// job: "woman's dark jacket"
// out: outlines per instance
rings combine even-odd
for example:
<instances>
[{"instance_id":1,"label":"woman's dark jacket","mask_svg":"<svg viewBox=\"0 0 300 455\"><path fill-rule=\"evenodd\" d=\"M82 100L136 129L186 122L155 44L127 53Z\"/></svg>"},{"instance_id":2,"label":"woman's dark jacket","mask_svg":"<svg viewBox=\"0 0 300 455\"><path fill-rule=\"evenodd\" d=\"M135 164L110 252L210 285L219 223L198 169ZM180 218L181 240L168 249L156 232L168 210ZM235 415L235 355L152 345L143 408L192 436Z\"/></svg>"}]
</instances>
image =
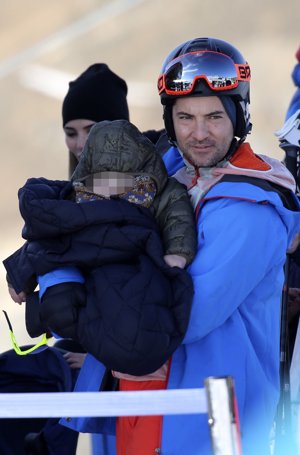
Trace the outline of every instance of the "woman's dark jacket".
<instances>
[{"instance_id":1,"label":"woman's dark jacket","mask_svg":"<svg viewBox=\"0 0 300 455\"><path fill-rule=\"evenodd\" d=\"M167 267L163 259L164 253L160 236L156 223L149 210L120 199L99 200L80 205L66 198L73 188L70 182L41 179L30 179L19 193L21 213L26 222L23 231L23 236L27 241L21 248L3 262L8 274L9 281L17 292L27 288L36 275L41 275L61 266L76 265L85 274L86 306L80 308L78 314L77 339L84 348L111 369L135 375L143 375L155 371L167 360L182 341L188 324L193 292L192 280L185 270ZM58 319L63 318L59 308L55 308Z\"/></svg>"}]
</instances>

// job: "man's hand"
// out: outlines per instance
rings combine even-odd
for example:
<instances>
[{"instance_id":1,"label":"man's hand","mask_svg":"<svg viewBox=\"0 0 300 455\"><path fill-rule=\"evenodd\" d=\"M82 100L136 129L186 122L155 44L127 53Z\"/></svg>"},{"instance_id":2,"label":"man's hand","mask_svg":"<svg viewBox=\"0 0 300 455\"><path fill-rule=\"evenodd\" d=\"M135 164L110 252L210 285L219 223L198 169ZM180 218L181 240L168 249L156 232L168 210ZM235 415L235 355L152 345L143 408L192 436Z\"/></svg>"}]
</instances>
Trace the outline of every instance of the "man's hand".
<instances>
[{"instance_id":1,"label":"man's hand","mask_svg":"<svg viewBox=\"0 0 300 455\"><path fill-rule=\"evenodd\" d=\"M185 267L187 260L182 256L174 254L167 254L169 255L164 255L164 259L167 264L171 267L178 267L182 269Z\"/></svg>"}]
</instances>

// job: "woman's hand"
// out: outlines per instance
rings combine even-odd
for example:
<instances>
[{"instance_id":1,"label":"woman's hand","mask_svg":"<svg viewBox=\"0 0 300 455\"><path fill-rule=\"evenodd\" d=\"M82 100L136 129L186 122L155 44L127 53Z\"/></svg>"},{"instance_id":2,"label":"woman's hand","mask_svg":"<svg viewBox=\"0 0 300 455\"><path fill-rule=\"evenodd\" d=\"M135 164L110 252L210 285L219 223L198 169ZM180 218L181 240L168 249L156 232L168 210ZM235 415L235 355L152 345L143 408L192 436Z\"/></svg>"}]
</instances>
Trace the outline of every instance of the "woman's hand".
<instances>
[{"instance_id":1,"label":"woman's hand","mask_svg":"<svg viewBox=\"0 0 300 455\"><path fill-rule=\"evenodd\" d=\"M300 315L300 289L298 288L289 288L288 301L288 312L289 320L291 320L295 317L299 317Z\"/></svg>"},{"instance_id":2,"label":"woman's hand","mask_svg":"<svg viewBox=\"0 0 300 455\"><path fill-rule=\"evenodd\" d=\"M81 368L85 359L86 355L85 353L78 353L72 352L68 352L63 355L63 356L69 365L70 367L75 369L77 368Z\"/></svg>"},{"instance_id":3,"label":"woman's hand","mask_svg":"<svg viewBox=\"0 0 300 455\"><path fill-rule=\"evenodd\" d=\"M11 286L8 286L8 291L13 301L19 304L21 304L26 301L26 293L22 291L18 294L16 292Z\"/></svg>"}]
</instances>

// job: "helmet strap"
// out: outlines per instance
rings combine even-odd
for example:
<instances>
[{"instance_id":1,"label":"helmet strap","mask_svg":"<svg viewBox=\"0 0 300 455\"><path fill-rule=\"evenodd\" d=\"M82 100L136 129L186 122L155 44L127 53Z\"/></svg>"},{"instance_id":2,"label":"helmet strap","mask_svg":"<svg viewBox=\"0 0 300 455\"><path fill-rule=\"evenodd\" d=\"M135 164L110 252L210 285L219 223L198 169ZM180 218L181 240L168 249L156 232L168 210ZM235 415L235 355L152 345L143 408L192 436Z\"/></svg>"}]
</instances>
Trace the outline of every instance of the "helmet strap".
<instances>
[{"instance_id":1,"label":"helmet strap","mask_svg":"<svg viewBox=\"0 0 300 455\"><path fill-rule=\"evenodd\" d=\"M163 116L165 127L167 134L169 142L172 146L176 146L176 139L173 121L172 116L172 111L173 103L168 104L164 105L163 112Z\"/></svg>"},{"instance_id":2,"label":"helmet strap","mask_svg":"<svg viewBox=\"0 0 300 455\"><path fill-rule=\"evenodd\" d=\"M229 161L231 157L232 157L239 146L243 141L239 140L235 137L234 136L231 142L230 146L227 153L226 154L220 161L227 160L225 161Z\"/></svg>"}]
</instances>

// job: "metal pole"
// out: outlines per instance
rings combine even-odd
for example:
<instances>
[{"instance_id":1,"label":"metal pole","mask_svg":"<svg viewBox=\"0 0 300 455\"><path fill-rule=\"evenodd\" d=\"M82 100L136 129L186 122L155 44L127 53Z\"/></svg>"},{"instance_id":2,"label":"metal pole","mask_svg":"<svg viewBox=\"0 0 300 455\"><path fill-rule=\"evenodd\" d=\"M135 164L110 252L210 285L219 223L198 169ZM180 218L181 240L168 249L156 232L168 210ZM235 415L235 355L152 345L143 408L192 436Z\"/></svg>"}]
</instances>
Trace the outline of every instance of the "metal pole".
<instances>
[{"instance_id":1,"label":"metal pole","mask_svg":"<svg viewBox=\"0 0 300 455\"><path fill-rule=\"evenodd\" d=\"M208 422L210 429L211 438L213 449L213 455L241 455L241 443L239 423L236 398L235 395L233 378L229 377L220 378L210 377L205 380L205 387L207 392L208 408Z\"/></svg>"}]
</instances>

